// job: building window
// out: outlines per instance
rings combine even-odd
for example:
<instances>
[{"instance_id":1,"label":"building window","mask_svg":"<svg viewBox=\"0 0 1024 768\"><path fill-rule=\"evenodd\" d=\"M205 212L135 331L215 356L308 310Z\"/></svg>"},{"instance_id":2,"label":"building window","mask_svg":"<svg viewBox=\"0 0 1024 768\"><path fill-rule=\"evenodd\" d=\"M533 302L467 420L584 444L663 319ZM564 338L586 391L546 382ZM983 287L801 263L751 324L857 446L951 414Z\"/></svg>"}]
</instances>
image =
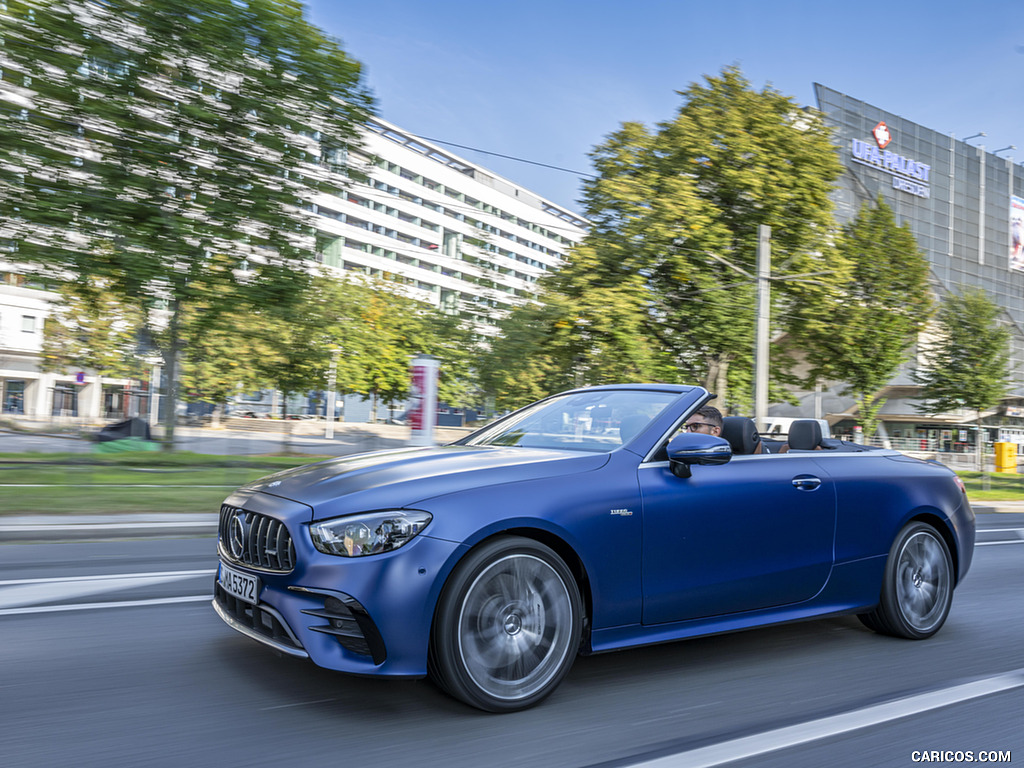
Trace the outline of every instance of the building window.
<instances>
[{"instance_id":1,"label":"building window","mask_svg":"<svg viewBox=\"0 0 1024 768\"><path fill-rule=\"evenodd\" d=\"M35 316L23 315L22 318L22 332L33 333L37 330L36 329L37 318Z\"/></svg>"},{"instance_id":2,"label":"building window","mask_svg":"<svg viewBox=\"0 0 1024 768\"><path fill-rule=\"evenodd\" d=\"M26 383L24 380L7 380L6 382L0 381L3 386L2 412L7 413L23 415L25 413L24 408L25 391Z\"/></svg>"}]
</instances>

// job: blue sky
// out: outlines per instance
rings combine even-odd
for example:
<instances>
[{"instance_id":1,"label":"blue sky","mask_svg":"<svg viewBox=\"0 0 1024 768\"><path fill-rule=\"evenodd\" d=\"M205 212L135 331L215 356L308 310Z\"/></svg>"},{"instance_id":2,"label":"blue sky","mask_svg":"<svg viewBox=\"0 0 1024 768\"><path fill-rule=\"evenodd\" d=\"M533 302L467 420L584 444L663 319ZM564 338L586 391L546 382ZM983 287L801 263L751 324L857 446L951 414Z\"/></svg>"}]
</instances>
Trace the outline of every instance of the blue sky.
<instances>
[{"instance_id":1,"label":"blue sky","mask_svg":"<svg viewBox=\"0 0 1024 768\"><path fill-rule=\"evenodd\" d=\"M605 0L313 0L307 3L309 20L343 42L344 49L362 63L380 115L411 133L584 172L591 170L587 153L626 120L652 124L673 117L681 101L676 91L736 63L757 89L770 84L802 105L815 105L812 84L818 82L938 131L964 137L984 130L989 151L1013 144L1020 149L1002 154L1024 161L1024 0L911 0L865 3L800 0L627 0L612 2ZM451 150L578 212L579 177L460 149Z\"/></svg>"}]
</instances>

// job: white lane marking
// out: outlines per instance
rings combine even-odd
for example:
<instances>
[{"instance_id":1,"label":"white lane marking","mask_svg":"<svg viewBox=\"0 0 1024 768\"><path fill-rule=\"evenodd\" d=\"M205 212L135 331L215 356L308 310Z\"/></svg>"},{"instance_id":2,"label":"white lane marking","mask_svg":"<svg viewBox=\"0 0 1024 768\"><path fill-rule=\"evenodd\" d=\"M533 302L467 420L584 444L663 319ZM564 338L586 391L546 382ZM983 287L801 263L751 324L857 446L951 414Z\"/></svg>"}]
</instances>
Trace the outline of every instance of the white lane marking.
<instances>
[{"instance_id":1,"label":"white lane marking","mask_svg":"<svg viewBox=\"0 0 1024 768\"><path fill-rule=\"evenodd\" d=\"M708 768L758 756L923 713L955 704L1024 686L1024 668L1007 673L841 714L728 741L692 750L632 764L632 768Z\"/></svg>"},{"instance_id":2,"label":"white lane marking","mask_svg":"<svg viewBox=\"0 0 1024 768\"><path fill-rule=\"evenodd\" d=\"M0 609L9 609L59 600L72 600L86 596L121 590L176 582L214 574L214 570L200 570L74 577L69 578L31 579L0 582Z\"/></svg>"},{"instance_id":3,"label":"white lane marking","mask_svg":"<svg viewBox=\"0 0 1024 768\"><path fill-rule=\"evenodd\" d=\"M33 614L83 610L163 605L204 601L209 602L212 598L211 594L198 595L115 602L70 604L50 606L37 606L7 609L0 609L0 616Z\"/></svg>"},{"instance_id":4,"label":"white lane marking","mask_svg":"<svg viewBox=\"0 0 1024 768\"><path fill-rule=\"evenodd\" d=\"M1001 541L983 542L976 542L975 547L984 546L1004 545L1011 544L1009 545L1018 544L1016 545L1024 544L1024 539L1018 540Z\"/></svg>"},{"instance_id":5,"label":"white lane marking","mask_svg":"<svg viewBox=\"0 0 1024 768\"><path fill-rule=\"evenodd\" d=\"M0 581L0 588L13 585L70 582L118 579L143 578L173 576L197 576L210 575L216 573L218 569L204 569L200 570L178 571L126 573L95 575L89 575L69 577L54 577Z\"/></svg>"}]
</instances>

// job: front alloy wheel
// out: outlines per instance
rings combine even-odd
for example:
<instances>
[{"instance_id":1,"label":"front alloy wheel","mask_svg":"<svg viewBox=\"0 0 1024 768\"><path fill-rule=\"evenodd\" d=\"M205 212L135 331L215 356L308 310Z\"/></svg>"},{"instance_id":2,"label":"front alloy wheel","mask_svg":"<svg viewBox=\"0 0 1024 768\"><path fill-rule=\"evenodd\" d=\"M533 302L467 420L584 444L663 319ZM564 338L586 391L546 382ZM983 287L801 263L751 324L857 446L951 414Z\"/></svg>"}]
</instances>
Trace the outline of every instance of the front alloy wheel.
<instances>
[{"instance_id":1,"label":"front alloy wheel","mask_svg":"<svg viewBox=\"0 0 1024 768\"><path fill-rule=\"evenodd\" d=\"M514 711L534 705L551 693L569 670L577 653L581 630L581 602L576 582L562 560L550 548L530 539L504 536L473 551L453 574L440 601L432 637L432 673L441 687L466 703L490 712Z\"/></svg>"}]
</instances>

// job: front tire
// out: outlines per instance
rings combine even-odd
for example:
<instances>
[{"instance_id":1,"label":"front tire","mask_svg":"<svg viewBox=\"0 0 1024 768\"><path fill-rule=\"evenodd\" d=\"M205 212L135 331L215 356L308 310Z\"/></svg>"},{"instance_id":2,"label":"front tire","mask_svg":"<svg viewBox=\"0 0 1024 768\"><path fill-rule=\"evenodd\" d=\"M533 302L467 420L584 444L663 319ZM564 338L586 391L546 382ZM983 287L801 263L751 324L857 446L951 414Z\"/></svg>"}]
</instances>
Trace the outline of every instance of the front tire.
<instances>
[{"instance_id":1,"label":"front tire","mask_svg":"<svg viewBox=\"0 0 1024 768\"><path fill-rule=\"evenodd\" d=\"M431 675L440 688L470 705L489 712L508 712L528 708L540 702L556 688L572 666L579 647L582 622L581 601L576 581L563 561L549 547L530 539L508 536L487 542L470 553L454 572L441 595L431 637Z\"/></svg>"},{"instance_id":2,"label":"front tire","mask_svg":"<svg viewBox=\"0 0 1024 768\"><path fill-rule=\"evenodd\" d=\"M912 522L902 529L892 546L886 566L879 606L872 611L859 617L866 626L880 633L910 639L924 639L932 636L942 627L950 611L954 582L952 561L945 541L934 528L924 522Z\"/></svg>"}]
</instances>

